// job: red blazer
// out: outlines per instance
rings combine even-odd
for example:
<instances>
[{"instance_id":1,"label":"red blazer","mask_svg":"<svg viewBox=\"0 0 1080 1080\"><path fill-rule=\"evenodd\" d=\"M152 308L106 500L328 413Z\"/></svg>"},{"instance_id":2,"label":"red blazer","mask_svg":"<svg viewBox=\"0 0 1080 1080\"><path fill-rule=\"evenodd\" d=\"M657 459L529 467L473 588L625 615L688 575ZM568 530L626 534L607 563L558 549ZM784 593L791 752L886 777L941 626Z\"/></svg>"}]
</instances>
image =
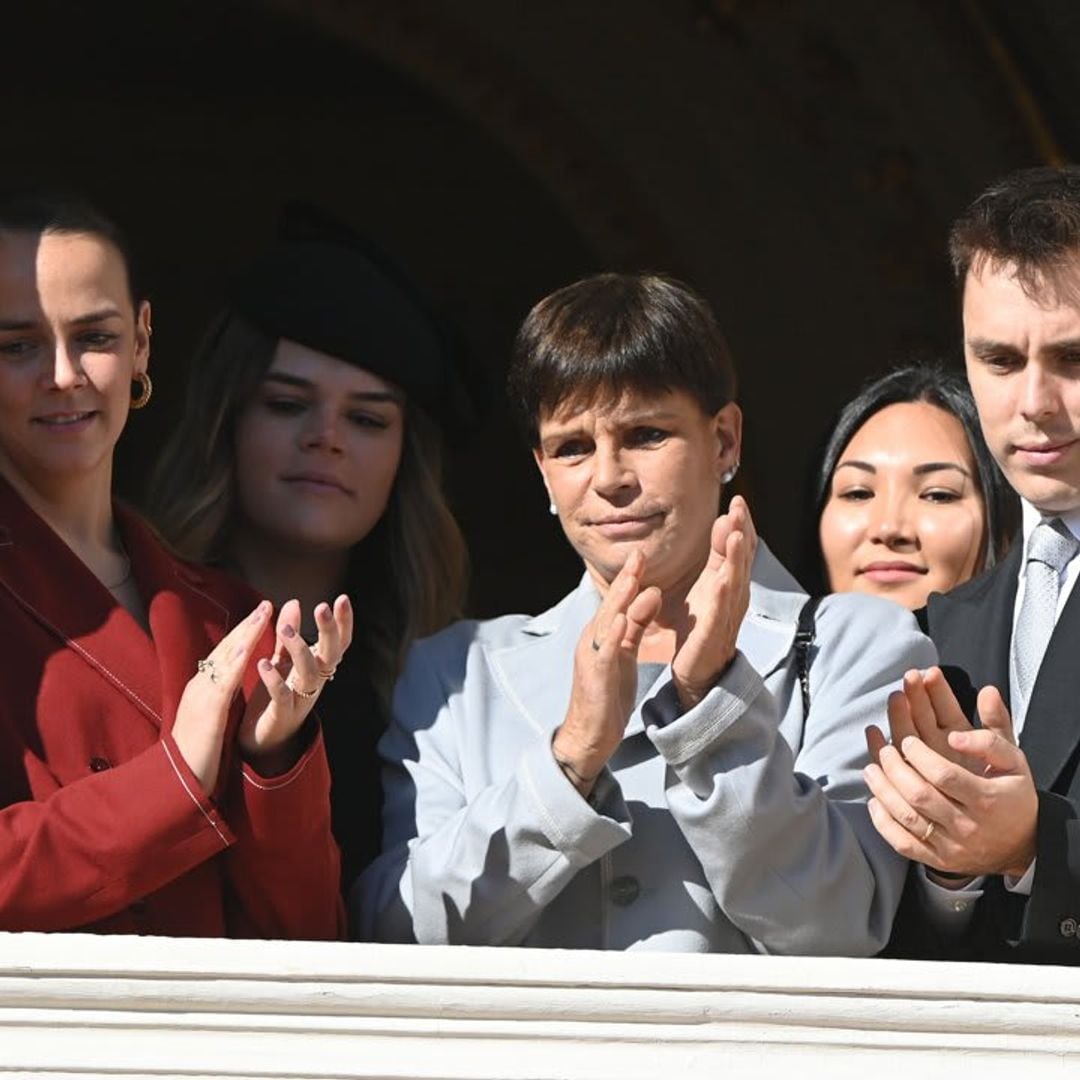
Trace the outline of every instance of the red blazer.
<instances>
[{"instance_id":1,"label":"red blazer","mask_svg":"<svg viewBox=\"0 0 1080 1080\"><path fill-rule=\"evenodd\" d=\"M328 767L320 733L290 773L265 780L227 751L218 790L208 797L180 754L170 734L181 692L201 659L231 626L253 609L258 599L247 587L215 571L194 568L173 558L142 519L118 507L117 520L151 627L150 637L49 526L0 480L0 930L86 930L163 935L334 938L344 934L339 888L339 854L330 832ZM244 706L238 695L231 716L230 747ZM258 677L252 668L245 683L249 693ZM271 654L270 634L257 656Z\"/></svg>"}]
</instances>

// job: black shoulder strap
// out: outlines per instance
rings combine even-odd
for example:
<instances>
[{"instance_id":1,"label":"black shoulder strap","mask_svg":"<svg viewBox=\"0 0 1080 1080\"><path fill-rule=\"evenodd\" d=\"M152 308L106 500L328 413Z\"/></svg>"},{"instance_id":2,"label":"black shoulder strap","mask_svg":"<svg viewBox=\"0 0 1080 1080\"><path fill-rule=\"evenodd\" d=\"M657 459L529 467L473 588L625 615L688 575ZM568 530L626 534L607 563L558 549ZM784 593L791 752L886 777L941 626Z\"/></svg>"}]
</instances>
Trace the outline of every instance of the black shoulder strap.
<instances>
[{"instance_id":1,"label":"black shoulder strap","mask_svg":"<svg viewBox=\"0 0 1080 1080\"><path fill-rule=\"evenodd\" d=\"M794 643L797 672L801 688L804 718L808 715L810 708L809 672L811 660L810 649L814 642L816 630L816 611L824 597L811 595L804 604L799 614Z\"/></svg>"}]
</instances>

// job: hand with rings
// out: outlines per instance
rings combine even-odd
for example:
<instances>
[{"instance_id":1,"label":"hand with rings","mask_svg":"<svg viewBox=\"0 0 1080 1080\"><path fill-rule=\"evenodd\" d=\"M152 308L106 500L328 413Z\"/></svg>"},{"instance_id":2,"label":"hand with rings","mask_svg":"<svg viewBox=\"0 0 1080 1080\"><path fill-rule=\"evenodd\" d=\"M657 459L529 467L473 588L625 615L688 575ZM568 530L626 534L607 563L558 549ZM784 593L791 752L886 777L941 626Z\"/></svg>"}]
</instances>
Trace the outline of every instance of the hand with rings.
<instances>
[{"instance_id":1,"label":"hand with rings","mask_svg":"<svg viewBox=\"0 0 1080 1080\"><path fill-rule=\"evenodd\" d=\"M301 751L290 743L308 716L322 688L332 679L337 666L351 642L353 629L353 612L348 598L341 594L332 605L320 603L313 612L319 637L310 648L300 634L301 609L298 601L290 600L281 607L276 626L276 648L274 658L259 660L258 669L264 686L250 700L240 727L239 738L242 753L265 776L287 771Z\"/></svg>"}]
</instances>

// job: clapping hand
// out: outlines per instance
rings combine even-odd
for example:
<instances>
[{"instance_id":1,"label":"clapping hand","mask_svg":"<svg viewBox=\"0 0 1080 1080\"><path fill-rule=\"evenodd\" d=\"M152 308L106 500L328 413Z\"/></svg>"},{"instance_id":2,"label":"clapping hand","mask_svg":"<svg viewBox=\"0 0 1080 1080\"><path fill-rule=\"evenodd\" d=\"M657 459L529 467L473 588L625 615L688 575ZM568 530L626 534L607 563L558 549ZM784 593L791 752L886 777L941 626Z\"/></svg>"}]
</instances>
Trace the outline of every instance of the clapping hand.
<instances>
[{"instance_id":1,"label":"clapping hand","mask_svg":"<svg viewBox=\"0 0 1080 1080\"><path fill-rule=\"evenodd\" d=\"M685 615L672 664L673 683L684 711L694 707L703 699L733 659L739 630L749 605L751 568L756 550L757 536L747 504L741 496L735 496L728 511L717 519L712 528L709 555L704 568L687 595Z\"/></svg>"},{"instance_id":2,"label":"clapping hand","mask_svg":"<svg viewBox=\"0 0 1080 1080\"><path fill-rule=\"evenodd\" d=\"M297 757L289 742L311 711L323 687L331 679L352 638L353 614L348 598L341 594L332 606L320 603L314 613L318 634L317 643L309 647L300 634L301 610L299 601L291 600L282 605L277 621L275 657L261 659L257 665L263 685L249 699L239 731L239 742L243 756L257 765L261 774L270 775L286 771Z\"/></svg>"},{"instance_id":3,"label":"clapping hand","mask_svg":"<svg viewBox=\"0 0 1080 1080\"><path fill-rule=\"evenodd\" d=\"M587 796L596 778L622 740L625 727L634 706L637 672L637 655L645 629L658 613L662 597L657 587L640 588L645 559L639 551L634 551L611 583L594 619L585 628L576 647L571 700L564 720L553 737L553 753L569 779Z\"/></svg>"},{"instance_id":4,"label":"clapping hand","mask_svg":"<svg viewBox=\"0 0 1080 1080\"><path fill-rule=\"evenodd\" d=\"M936 870L971 875L1004 873L1019 879L1034 860L1038 797L1026 758L1016 744L1011 718L998 691L991 686L980 690L977 705L982 727L975 730L967 720L939 668L906 673L902 690L889 697L890 745L876 728L867 728L867 741L873 760L863 773L873 795L868 807L877 831L901 854Z\"/></svg>"}]
</instances>

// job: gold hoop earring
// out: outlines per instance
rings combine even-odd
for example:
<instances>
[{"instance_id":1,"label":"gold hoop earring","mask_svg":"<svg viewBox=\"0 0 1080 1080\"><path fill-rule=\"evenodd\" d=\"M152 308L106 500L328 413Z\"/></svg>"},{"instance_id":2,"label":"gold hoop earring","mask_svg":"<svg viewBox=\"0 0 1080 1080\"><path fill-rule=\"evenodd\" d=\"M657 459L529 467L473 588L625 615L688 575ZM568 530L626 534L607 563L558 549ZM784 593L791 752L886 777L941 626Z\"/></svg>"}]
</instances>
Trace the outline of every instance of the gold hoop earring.
<instances>
[{"instance_id":1,"label":"gold hoop earring","mask_svg":"<svg viewBox=\"0 0 1080 1080\"><path fill-rule=\"evenodd\" d=\"M134 410L144 408L149 402L152 396L153 390L152 382L149 376L146 372L139 372L134 375L132 382L138 384L139 394L133 392L131 397L130 408Z\"/></svg>"}]
</instances>

